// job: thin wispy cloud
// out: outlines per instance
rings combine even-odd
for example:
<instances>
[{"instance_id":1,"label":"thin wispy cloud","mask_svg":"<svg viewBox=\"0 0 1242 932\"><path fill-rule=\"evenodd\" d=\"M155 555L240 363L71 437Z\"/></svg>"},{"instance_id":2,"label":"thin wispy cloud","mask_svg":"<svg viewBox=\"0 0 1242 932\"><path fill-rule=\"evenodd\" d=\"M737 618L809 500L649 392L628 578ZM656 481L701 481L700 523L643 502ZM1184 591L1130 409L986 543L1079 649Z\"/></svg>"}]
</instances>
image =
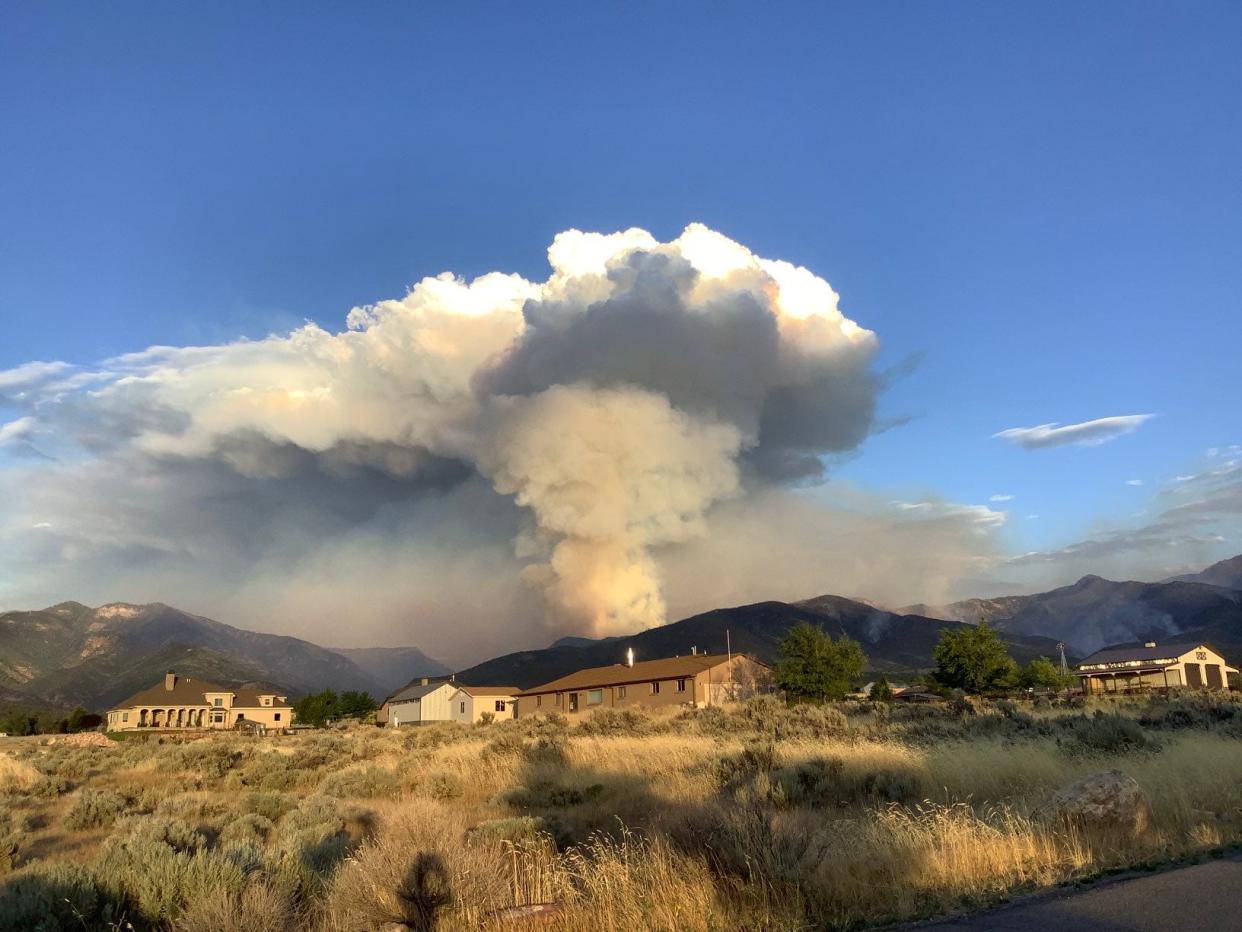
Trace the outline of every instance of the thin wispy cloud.
<instances>
[{"instance_id":1,"label":"thin wispy cloud","mask_svg":"<svg viewBox=\"0 0 1242 932\"><path fill-rule=\"evenodd\" d=\"M1011 494L994 494L989 497L988 501L994 503L1001 503L1013 500L1015 496Z\"/></svg>"},{"instance_id":2,"label":"thin wispy cloud","mask_svg":"<svg viewBox=\"0 0 1242 932\"><path fill-rule=\"evenodd\" d=\"M1070 445L1097 446L1135 431L1154 415L1150 414L1139 414L1100 418L1075 424L1061 425L1055 422L1031 427L1010 428L997 432L993 437L1008 440L1027 449L1036 449Z\"/></svg>"},{"instance_id":3,"label":"thin wispy cloud","mask_svg":"<svg viewBox=\"0 0 1242 932\"><path fill-rule=\"evenodd\" d=\"M1130 479L1125 481L1125 485L1136 487L1141 486L1144 484L1142 479Z\"/></svg>"}]
</instances>

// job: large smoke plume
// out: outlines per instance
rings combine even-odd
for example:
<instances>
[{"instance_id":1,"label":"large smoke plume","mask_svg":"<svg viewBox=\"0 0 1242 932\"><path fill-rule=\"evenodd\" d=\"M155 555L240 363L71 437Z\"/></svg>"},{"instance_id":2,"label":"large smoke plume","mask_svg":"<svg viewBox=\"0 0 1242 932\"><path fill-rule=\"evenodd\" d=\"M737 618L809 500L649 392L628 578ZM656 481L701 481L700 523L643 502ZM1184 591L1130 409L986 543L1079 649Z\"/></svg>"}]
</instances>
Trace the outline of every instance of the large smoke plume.
<instances>
[{"instance_id":1,"label":"large smoke plume","mask_svg":"<svg viewBox=\"0 0 1242 932\"><path fill-rule=\"evenodd\" d=\"M698 224L667 244L636 228L612 236L571 231L558 235L547 253L553 271L544 283L495 272L467 282L447 274L422 280L403 298L351 310L346 331L333 333L310 323L288 335L205 347L156 347L83 370L57 364L25 366L0 376L0 399L20 410L12 435L47 458L22 467L23 494L5 513L4 536L22 535L27 554L69 555L83 567L109 553L144 554L180 585L193 573L169 556L219 548L239 553L235 591L279 575L283 553L291 576L312 562L307 533L328 549L386 530L420 537L415 558L438 566L436 551L489 540L501 534L554 630L616 635L666 620L660 555L702 538L715 503L747 503L820 477L824 456L854 450L872 428L880 380L873 370L876 337L842 314L833 288L804 268L766 259ZM73 506L71 489L88 490Z\"/></svg>"}]
</instances>

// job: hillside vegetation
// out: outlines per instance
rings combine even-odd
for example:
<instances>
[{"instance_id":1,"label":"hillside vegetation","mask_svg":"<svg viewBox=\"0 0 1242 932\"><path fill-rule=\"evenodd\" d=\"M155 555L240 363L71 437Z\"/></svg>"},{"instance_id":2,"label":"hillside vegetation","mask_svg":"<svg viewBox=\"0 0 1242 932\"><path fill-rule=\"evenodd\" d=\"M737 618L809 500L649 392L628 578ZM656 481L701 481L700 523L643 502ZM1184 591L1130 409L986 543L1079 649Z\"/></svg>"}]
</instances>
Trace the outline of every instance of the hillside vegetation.
<instances>
[{"instance_id":1,"label":"hillside vegetation","mask_svg":"<svg viewBox=\"0 0 1242 932\"><path fill-rule=\"evenodd\" d=\"M0 912L12 928L180 930L368 932L396 921L411 929L523 929L513 908L547 903L541 930L852 929L987 904L1022 891L1089 877L1116 867L1160 861L1242 841L1237 792L1242 765L1242 707L1227 697L1183 696L1084 707L1079 700L894 707L856 703L788 708L771 697L660 717L602 712L573 727L554 717L471 727L448 723L401 731L362 725L264 740L212 733L193 741L140 737L106 747L47 746L31 739L1 741ZM1052 817L1045 804L1067 781L1112 769L1133 777L1151 805L1127 831Z\"/></svg>"},{"instance_id":2,"label":"hillside vegetation","mask_svg":"<svg viewBox=\"0 0 1242 932\"><path fill-rule=\"evenodd\" d=\"M362 690L381 697L414 676L445 672L445 667L413 648L379 648L339 652L293 637L248 631L158 603L143 605L117 603L91 608L72 601L40 610L0 612L0 687L19 693L24 699L105 711L115 703L159 681L168 670L223 685L268 684L293 696L329 689Z\"/></svg>"}]
</instances>

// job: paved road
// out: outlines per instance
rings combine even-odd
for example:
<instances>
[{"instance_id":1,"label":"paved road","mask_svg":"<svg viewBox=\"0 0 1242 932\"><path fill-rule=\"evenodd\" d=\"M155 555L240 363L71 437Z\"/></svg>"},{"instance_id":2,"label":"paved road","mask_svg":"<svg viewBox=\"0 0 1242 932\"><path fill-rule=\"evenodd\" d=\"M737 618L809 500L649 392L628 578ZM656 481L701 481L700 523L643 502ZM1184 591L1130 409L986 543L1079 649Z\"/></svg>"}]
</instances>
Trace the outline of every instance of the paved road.
<instances>
[{"instance_id":1,"label":"paved road","mask_svg":"<svg viewBox=\"0 0 1242 932\"><path fill-rule=\"evenodd\" d=\"M1056 932L1165 932L1182 929L1200 929L1221 932L1242 930L1242 860L1237 857L1114 881L1080 892L1070 891L1060 892L964 917L906 927L917 932L1030 932L1047 929Z\"/></svg>"}]
</instances>

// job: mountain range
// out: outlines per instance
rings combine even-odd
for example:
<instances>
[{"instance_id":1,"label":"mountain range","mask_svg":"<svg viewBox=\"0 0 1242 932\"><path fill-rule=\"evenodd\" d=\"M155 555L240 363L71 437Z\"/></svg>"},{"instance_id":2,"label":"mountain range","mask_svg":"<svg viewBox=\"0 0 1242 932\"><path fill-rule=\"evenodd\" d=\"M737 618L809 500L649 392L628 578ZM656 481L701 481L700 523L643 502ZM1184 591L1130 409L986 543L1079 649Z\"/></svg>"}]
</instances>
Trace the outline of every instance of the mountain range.
<instances>
[{"instance_id":1,"label":"mountain range","mask_svg":"<svg viewBox=\"0 0 1242 932\"><path fill-rule=\"evenodd\" d=\"M93 608L74 602L64 602L41 610L0 613L0 687L33 699L100 710L159 680L167 670L228 685L267 684L293 696L328 689L363 690L380 697L415 676L443 674L447 668L413 648L370 648L359 651L334 651L298 638L247 631L159 603L141 605L115 603Z\"/></svg>"},{"instance_id":2,"label":"mountain range","mask_svg":"<svg viewBox=\"0 0 1242 932\"><path fill-rule=\"evenodd\" d=\"M525 688L560 677L579 668L619 663L631 647L639 660L687 654L694 650L713 653L743 652L772 664L777 658L779 644L791 627L804 620L820 626L833 637L848 635L862 645L873 671L901 677L931 666L932 651L943 629L966 627L965 623L886 611L855 600L829 595L794 603L771 601L710 611L627 637L602 639L564 638L545 649L514 652L459 672L456 680L469 684L507 684ZM1021 661L1056 654L1056 641L1037 636L1005 635L1012 654Z\"/></svg>"},{"instance_id":3,"label":"mountain range","mask_svg":"<svg viewBox=\"0 0 1242 932\"><path fill-rule=\"evenodd\" d=\"M801 620L820 625L832 636L848 635L862 645L873 671L901 678L932 665L932 650L943 630L986 622L995 627L1019 662L1038 656L1056 657L1058 643L1064 643L1070 657L1082 657L1108 644L1175 637L1210 642L1233 660L1242 659L1242 558L1242 554L1198 572L1157 582L1113 581L1089 574L1071 585L1036 594L959 601L944 606L916 605L890 610L869 602L828 595L797 602L768 601L710 611L629 636L598 639L566 635L544 649L517 651L457 672L457 680L466 684L532 686L583 668L621 662L629 648L646 660L701 651L719 653L731 648L773 663L782 637ZM366 690L378 698L419 677L446 675L449 669L417 648L325 648L295 637L250 632L162 604L113 603L95 608L66 601L42 610L0 612L0 703L27 701L100 710L157 681L168 669L229 685L269 684L294 697L328 688Z\"/></svg>"},{"instance_id":4,"label":"mountain range","mask_svg":"<svg viewBox=\"0 0 1242 932\"><path fill-rule=\"evenodd\" d=\"M1068 651L1080 657L1110 644L1148 640L1201 638L1232 656L1242 653L1242 555L1218 563L1197 574L1176 577L1162 582L1113 581L1089 574L1071 585L1036 594L985 599L969 599L937 607L923 605L909 606L898 611L917 611L930 617L976 624L985 621L1005 635L1038 635L1066 643Z\"/></svg>"}]
</instances>

